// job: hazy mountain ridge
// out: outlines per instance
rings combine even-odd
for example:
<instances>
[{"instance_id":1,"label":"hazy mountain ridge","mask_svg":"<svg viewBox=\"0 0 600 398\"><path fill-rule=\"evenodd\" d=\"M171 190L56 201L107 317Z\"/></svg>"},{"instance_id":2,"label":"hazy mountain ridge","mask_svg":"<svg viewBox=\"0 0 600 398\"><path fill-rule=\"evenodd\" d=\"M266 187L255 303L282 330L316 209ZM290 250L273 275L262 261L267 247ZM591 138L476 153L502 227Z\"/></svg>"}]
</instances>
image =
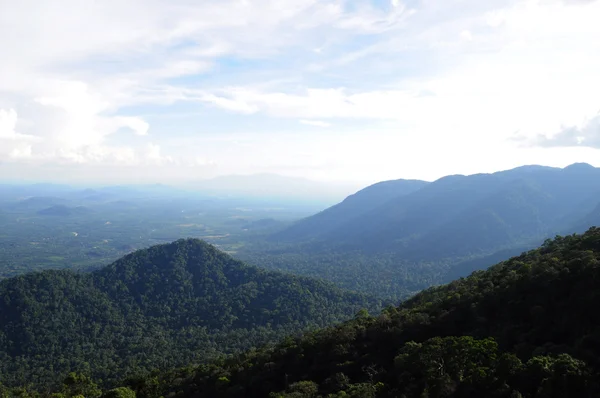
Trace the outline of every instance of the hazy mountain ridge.
<instances>
[{"instance_id":1,"label":"hazy mountain ridge","mask_svg":"<svg viewBox=\"0 0 600 398\"><path fill-rule=\"evenodd\" d=\"M69 216L75 214L86 214L94 211L84 206L79 206L71 207L64 205L55 205L37 212L38 215L53 216Z\"/></svg>"},{"instance_id":2,"label":"hazy mountain ridge","mask_svg":"<svg viewBox=\"0 0 600 398\"><path fill-rule=\"evenodd\" d=\"M539 245L547 238L557 235L584 231L598 223L593 211L600 203L600 170L586 164L575 164L563 169L538 166L525 166L492 174L460 175L447 176L426 185L415 191L392 199L355 217L361 210L354 211L341 222L339 217L332 223L326 224L327 218L322 216L342 206L344 202L298 222L291 227L273 235L270 242L248 246L237 252L241 259L275 269L324 278L344 287L380 296L401 299L431 285L442 283L476 269L484 269L503 259ZM314 220L323 220L320 225Z\"/></svg>"},{"instance_id":3,"label":"hazy mountain ridge","mask_svg":"<svg viewBox=\"0 0 600 398\"><path fill-rule=\"evenodd\" d=\"M530 240L541 239L563 230L580 220L564 218L574 212L590 211L594 208L582 209L582 204L590 205L590 200L600 191L600 170L588 165L577 164L561 169L529 166L491 174L480 174L469 176L450 176L442 178L419 189L363 212L363 216L349 217L342 224L338 220L333 228L327 225L320 227L325 232L317 238L331 245L353 246L369 251L402 251L404 246L416 256L423 254L421 250L438 242L449 239L447 253L438 248L441 256L450 257L480 253L488 253ZM298 222L299 226L305 226L308 219ZM280 233L285 235L295 227ZM325 214L336 206L319 213Z\"/></svg>"},{"instance_id":4,"label":"hazy mountain ridge","mask_svg":"<svg viewBox=\"0 0 600 398\"><path fill-rule=\"evenodd\" d=\"M349 221L358 217L396 198L415 192L428 184L426 181L414 180L391 180L377 183L363 189L349 196L341 202L313 216L301 220L289 228L275 235L275 239L279 240L290 241L301 239L312 239L332 232Z\"/></svg>"}]
</instances>

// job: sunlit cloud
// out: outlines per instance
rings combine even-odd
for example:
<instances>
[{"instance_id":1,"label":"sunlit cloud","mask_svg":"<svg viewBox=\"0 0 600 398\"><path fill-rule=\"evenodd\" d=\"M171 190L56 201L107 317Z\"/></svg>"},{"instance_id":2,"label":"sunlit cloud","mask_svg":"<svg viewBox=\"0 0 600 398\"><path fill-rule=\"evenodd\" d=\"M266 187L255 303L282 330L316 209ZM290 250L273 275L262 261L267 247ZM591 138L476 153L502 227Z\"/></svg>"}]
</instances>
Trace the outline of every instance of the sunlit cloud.
<instances>
[{"instance_id":1,"label":"sunlit cloud","mask_svg":"<svg viewBox=\"0 0 600 398\"><path fill-rule=\"evenodd\" d=\"M240 172L275 172L322 179L358 179L362 181L404 177L433 178L446 174L488 171L536 162L559 166L576 161L599 162L598 110L600 106L600 30L598 1L554 0L515 0L424 2L359 0L219 1L65 0L58 9L53 2L26 0L0 4L0 44L3 54L0 75L0 177L22 175L53 166L52 178L70 179L75 167L83 174L86 167L106 167L106 178L126 179L128 174L162 181L191 175L203 177Z\"/></svg>"}]
</instances>

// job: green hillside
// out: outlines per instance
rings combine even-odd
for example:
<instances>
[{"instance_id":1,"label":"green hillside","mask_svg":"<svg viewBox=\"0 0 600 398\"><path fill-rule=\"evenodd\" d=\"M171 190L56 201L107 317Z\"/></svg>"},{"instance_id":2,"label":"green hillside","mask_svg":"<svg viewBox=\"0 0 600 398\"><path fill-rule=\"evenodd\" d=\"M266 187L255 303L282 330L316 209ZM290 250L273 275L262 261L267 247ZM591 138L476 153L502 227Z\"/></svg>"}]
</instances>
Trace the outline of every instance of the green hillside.
<instances>
[{"instance_id":1,"label":"green hillside","mask_svg":"<svg viewBox=\"0 0 600 398\"><path fill-rule=\"evenodd\" d=\"M459 175L443 177L414 191L391 199L375 207L354 208L340 215L346 201L303 220L275 235L270 243L260 242L242 249L236 254L246 261L270 268L328 279L343 287L385 297L399 299L434 284L445 283L457 277L469 275L462 270L484 269L508 257L505 253L515 254L536 247L547 238L560 234L582 232L597 224L600 187L600 170L586 164L575 164L562 169L536 166L528 166L491 174ZM327 218L327 214L337 214L335 219Z\"/></svg>"},{"instance_id":2,"label":"green hillside","mask_svg":"<svg viewBox=\"0 0 600 398\"><path fill-rule=\"evenodd\" d=\"M0 382L9 385L52 383L74 370L84 371L96 378L108 381L122 378L136 372L203 362L221 353L230 353L265 343L279 337L310 328L328 325L351 317L362 308L376 309L377 302L360 295L343 291L326 282L266 271L243 264L202 241L189 239L137 251L96 272L48 271L28 274L0 281Z\"/></svg>"},{"instance_id":3,"label":"green hillside","mask_svg":"<svg viewBox=\"0 0 600 398\"><path fill-rule=\"evenodd\" d=\"M319 228L325 232L317 240L329 246L356 247L368 252L379 252L390 251L402 253L405 258L418 259L439 259L491 252L530 240L543 238L554 232L575 224L598 204L598 200L591 201L600 191L600 170L588 165L576 164L563 169L553 168L523 167L507 171L487 174L447 176L406 194L398 196L364 212L355 210L353 214L347 213L343 223L337 221L334 229L326 225ZM431 253L431 244L444 235L446 246L436 245L436 253ZM311 217L296 224L304 225ZM335 206L319 214L334 210ZM297 242L304 241L298 237Z\"/></svg>"},{"instance_id":4,"label":"green hillside","mask_svg":"<svg viewBox=\"0 0 600 398\"><path fill-rule=\"evenodd\" d=\"M363 215L394 199L413 193L426 186L428 182L417 180L404 180L400 179L380 182L367 187L349 196L341 202L314 215L303 219L288 228L274 234L273 239L279 241L295 241L313 239L332 232L345 224L350 220Z\"/></svg>"},{"instance_id":5,"label":"green hillside","mask_svg":"<svg viewBox=\"0 0 600 398\"><path fill-rule=\"evenodd\" d=\"M600 303L600 229L594 228L583 235L558 237L539 248L444 286L428 289L396 308L389 308L376 317L363 316L338 326L317 331L298 338L289 337L275 347L251 351L235 358L207 365L130 381L128 385L144 397L167 396L232 397L577 397L596 397L600 392L600 316L597 310ZM156 394L149 391L153 379L157 390Z\"/></svg>"}]
</instances>

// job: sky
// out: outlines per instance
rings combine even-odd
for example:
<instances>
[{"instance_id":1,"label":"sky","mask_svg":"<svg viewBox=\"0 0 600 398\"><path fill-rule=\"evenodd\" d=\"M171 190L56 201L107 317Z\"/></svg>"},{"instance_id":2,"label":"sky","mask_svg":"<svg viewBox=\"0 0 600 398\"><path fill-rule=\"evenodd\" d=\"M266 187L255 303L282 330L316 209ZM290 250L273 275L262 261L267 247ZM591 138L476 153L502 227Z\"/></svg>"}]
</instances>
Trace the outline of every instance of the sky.
<instances>
[{"instance_id":1,"label":"sky","mask_svg":"<svg viewBox=\"0 0 600 398\"><path fill-rule=\"evenodd\" d=\"M169 182L194 180L233 174L272 173L321 181L359 184L399 178L435 179L445 175L497 171L531 163L563 167L577 161L600 165L600 1L575 0L331 0L100 0L0 0L0 179L66 182Z\"/></svg>"}]
</instances>

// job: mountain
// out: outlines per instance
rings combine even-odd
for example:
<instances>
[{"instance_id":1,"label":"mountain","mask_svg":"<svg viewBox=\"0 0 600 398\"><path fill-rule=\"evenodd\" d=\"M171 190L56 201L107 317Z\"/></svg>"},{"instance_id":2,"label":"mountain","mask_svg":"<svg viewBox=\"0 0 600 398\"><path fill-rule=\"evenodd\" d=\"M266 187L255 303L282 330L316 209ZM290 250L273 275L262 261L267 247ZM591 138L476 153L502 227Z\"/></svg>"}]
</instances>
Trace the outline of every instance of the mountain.
<instances>
[{"instance_id":1,"label":"mountain","mask_svg":"<svg viewBox=\"0 0 600 398\"><path fill-rule=\"evenodd\" d=\"M318 276L335 282L340 286L385 297L401 298L412 292L467 274L459 272L491 266L497 261L537 246L547 238L560 234L584 231L594 225L600 225L597 207L600 201L600 170L586 164L574 164L563 169L537 166L526 166L491 174L455 175L444 177L406 194L398 196L372 208L361 206L342 213L339 209L346 207L345 201L273 235L270 243L246 247L237 253L241 258L252 263L258 261L265 266L310 276Z\"/></svg>"},{"instance_id":2,"label":"mountain","mask_svg":"<svg viewBox=\"0 0 600 398\"><path fill-rule=\"evenodd\" d=\"M34 184L12 183L0 183L0 201L10 201L10 202L25 198L40 197L52 197L61 196L69 192L72 188L66 185L50 184Z\"/></svg>"},{"instance_id":3,"label":"mountain","mask_svg":"<svg viewBox=\"0 0 600 398\"><path fill-rule=\"evenodd\" d=\"M595 208L580 219L571 228L567 229L566 233L581 233L587 229L591 225L600 225L600 203L595 207Z\"/></svg>"},{"instance_id":4,"label":"mountain","mask_svg":"<svg viewBox=\"0 0 600 398\"><path fill-rule=\"evenodd\" d=\"M541 247L443 286L431 288L396 307L389 307L377 316L371 317L364 313L341 325L285 339L278 345L250 351L218 363L145 377L133 378L124 383L142 397L154 385L164 386L155 394L174 397L198 396L217 397L400 397L411 398L508 397L519 398L597 397L600 393L600 317L597 309L600 304L600 228L593 228L584 234L548 239Z\"/></svg>"},{"instance_id":5,"label":"mountain","mask_svg":"<svg viewBox=\"0 0 600 398\"><path fill-rule=\"evenodd\" d=\"M63 205L56 205L51 207L41 210L37 212L38 215L49 216L60 216L62 217L79 214L87 214L93 211L87 207L81 206L71 207Z\"/></svg>"},{"instance_id":6,"label":"mountain","mask_svg":"<svg viewBox=\"0 0 600 398\"><path fill-rule=\"evenodd\" d=\"M391 200L417 191L427 185L427 182L418 180L392 180L374 184L359 191L354 194L349 196L340 203L333 206L315 215L301 220L289 228L274 235L275 240L291 241L312 239L324 234L331 233L350 220L365 214Z\"/></svg>"},{"instance_id":7,"label":"mountain","mask_svg":"<svg viewBox=\"0 0 600 398\"><path fill-rule=\"evenodd\" d=\"M68 202L66 199L60 197L44 196L35 196L25 199L21 200L14 204L13 208L17 210L41 210L50 207L59 205L63 205Z\"/></svg>"},{"instance_id":8,"label":"mountain","mask_svg":"<svg viewBox=\"0 0 600 398\"><path fill-rule=\"evenodd\" d=\"M578 207L583 200L596 196L600 189L600 169L576 165L561 169L518 169L500 173L444 177L411 194L398 198L346 223L332 231L326 239L337 243L355 245L371 250L395 250L403 246L422 246L430 248L433 241L440 243L440 236L450 237L444 248L436 253L436 257L464 255L501 249L513 244L545 237L564 226L559 224L562 217ZM421 251L415 254L420 257Z\"/></svg>"},{"instance_id":9,"label":"mountain","mask_svg":"<svg viewBox=\"0 0 600 398\"><path fill-rule=\"evenodd\" d=\"M267 271L245 265L202 241L188 239L135 252L92 274L67 271L47 271L29 274L0 281L0 382L10 385L30 383L51 383L72 370L84 369L95 377L110 381L135 372L205 361L222 353L228 353L264 343L280 336L319 326L323 326L349 318L362 308L375 308L379 303L362 295L343 291L330 284L316 280Z\"/></svg>"},{"instance_id":10,"label":"mountain","mask_svg":"<svg viewBox=\"0 0 600 398\"><path fill-rule=\"evenodd\" d=\"M418 257L422 257L424 247L437 258L486 253L530 240L541 239L562 228L569 222L574 223L576 218L565 220L565 216L578 211L582 217L598 204L600 189L600 170L586 164L576 164L563 169L540 167L524 167L492 174L460 175L445 177L407 194L399 196L371 209L365 208L346 214L344 222L337 219L329 224L325 222L317 228L324 231L319 238L329 244L359 247L363 249L374 251L390 250L397 251L407 247ZM321 213L333 213L343 202ZM294 234L293 226L281 235ZM430 252L433 243L437 244L435 254ZM300 223L311 222L309 218ZM588 204L590 198L596 201Z\"/></svg>"}]
</instances>

